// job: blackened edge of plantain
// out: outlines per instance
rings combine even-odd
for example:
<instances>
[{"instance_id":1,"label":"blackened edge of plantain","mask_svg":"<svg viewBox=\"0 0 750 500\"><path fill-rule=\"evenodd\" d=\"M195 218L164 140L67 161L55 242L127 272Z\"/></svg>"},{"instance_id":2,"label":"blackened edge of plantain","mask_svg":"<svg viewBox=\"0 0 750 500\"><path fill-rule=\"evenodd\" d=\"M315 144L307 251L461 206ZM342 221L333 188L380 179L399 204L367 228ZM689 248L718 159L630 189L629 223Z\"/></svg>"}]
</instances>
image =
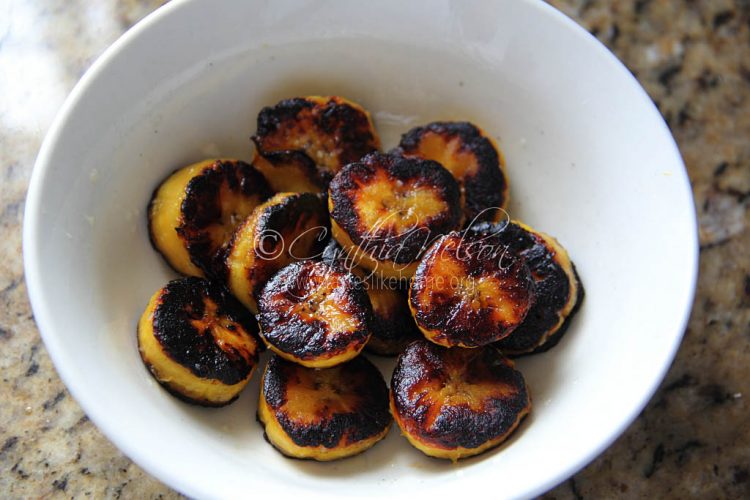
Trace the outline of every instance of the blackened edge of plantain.
<instances>
[{"instance_id":1,"label":"blackened edge of plantain","mask_svg":"<svg viewBox=\"0 0 750 500\"><path fill-rule=\"evenodd\" d=\"M261 138L276 132L283 123L289 120L294 120L302 109L310 109L314 107L314 103L298 96L297 98L284 99L273 106L267 106L262 108L257 118L257 137Z\"/></svg>"},{"instance_id":2,"label":"blackened edge of plantain","mask_svg":"<svg viewBox=\"0 0 750 500\"><path fill-rule=\"evenodd\" d=\"M323 132L337 138L339 161L341 167L359 160L366 155L379 149L379 140L366 113L335 96L328 100L319 115L317 124Z\"/></svg>"},{"instance_id":3,"label":"blackened edge of plantain","mask_svg":"<svg viewBox=\"0 0 750 500\"><path fill-rule=\"evenodd\" d=\"M300 97L283 100L271 107L264 107L258 115L256 134L253 139L260 152L265 153L270 150L265 146L266 138L280 132L283 133L282 129L291 125L303 110L311 110L312 125L321 132L335 139L339 163L342 167L347 164L358 160L367 154L378 149L379 141L365 112L355 107L336 96L332 96L323 104Z\"/></svg>"},{"instance_id":4,"label":"blackened edge of plantain","mask_svg":"<svg viewBox=\"0 0 750 500\"><path fill-rule=\"evenodd\" d=\"M226 406L232 403L238 399L239 393L229 400L222 402L217 402L201 399L192 398L184 394L177 388L166 382L159 380L154 368L151 363L144 361L145 364L149 372L157 383L159 383L169 394L186 403L193 405L205 407L216 408Z\"/></svg>"},{"instance_id":5,"label":"blackened edge of plantain","mask_svg":"<svg viewBox=\"0 0 750 500\"><path fill-rule=\"evenodd\" d=\"M266 442L276 451L284 457L290 459L294 460L298 460L302 462L309 461L317 462L321 461L314 457L300 457L288 454L269 439L268 435L266 431L266 425L261 421L256 411L256 420L260 423L263 428L263 437ZM325 460L325 462L332 461L336 461L340 460L361 454L368 450L370 448L365 448L352 455L345 455L338 458L334 460Z\"/></svg>"},{"instance_id":6,"label":"blackened edge of plantain","mask_svg":"<svg viewBox=\"0 0 750 500\"><path fill-rule=\"evenodd\" d=\"M465 200L467 216L467 222L471 222L479 214L477 221L488 220L493 216L492 211L483 212L485 209L503 207L506 201L504 196L508 183L501 166L500 154L489 139L483 135L477 127L469 122L433 122L426 125L413 128L402 136L399 146L392 151L398 154L412 155L418 148L424 134L429 131L442 136L459 136L462 150L467 150L477 158L478 169L475 175L467 177L463 180L466 195Z\"/></svg>"},{"instance_id":7,"label":"blackened edge of plantain","mask_svg":"<svg viewBox=\"0 0 750 500\"><path fill-rule=\"evenodd\" d=\"M297 166L299 171L304 172L305 177L313 184L322 188L326 188L333 176L328 172L317 168L315 163L306 153L301 150L288 150L265 152L259 145L257 137L253 136L251 139L255 144L257 153L273 166L293 164Z\"/></svg>"},{"instance_id":8,"label":"blackened edge of plantain","mask_svg":"<svg viewBox=\"0 0 750 500\"><path fill-rule=\"evenodd\" d=\"M204 297L210 298L217 306L216 314L225 315L232 321L240 324L260 348L260 343L257 339L258 327L251 314L224 289L204 279L192 277L187 277L171 281L164 287L153 314L153 323L154 336L166 355L198 377L206 379L216 379L227 385L233 385L245 379L257 363L259 347L255 352L252 360L247 360L240 352L227 353L217 346L211 334L207 332L199 332L191 322L193 318L200 318L205 308Z\"/></svg>"},{"instance_id":9,"label":"blackened edge of plantain","mask_svg":"<svg viewBox=\"0 0 750 500\"><path fill-rule=\"evenodd\" d=\"M509 222L498 235L508 246L509 250L522 254L535 279L537 300L529 311L524 322L520 325L507 337L499 341L496 345L501 351L518 352L530 351L539 344L542 338L558 325L561 311L568 302L571 284L569 276L557 261L542 237L526 230L517 224Z\"/></svg>"},{"instance_id":10,"label":"blackened edge of plantain","mask_svg":"<svg viewBox=\"0 0 750 500\"><path fill-rule=\"evenodd\" d=\"M528 411L531 401L523 375L513 367L513 363L492 347L467 350L447 349L425 340L419 340L409 345L399 358L392 374L391 393L396 411L407 432L426 444L444 449L466 448L475 449L489 441L507 435L517 424L519 415ZM444 407L429 429L424 427L430 398L417 398L412 402L412 391L419 383L443 376L441 364L449 351L468 353L482 357L479 364L472 365L472 376L491 376L492 381L511 385L517 390L512 396L492 399L485 402L481 410L473 410L464 404Z\"/></svg>"},{"instance_id":11,"label":"blackened edge of plantain","mask_svg":"<svg viewBox=\"0 0 750 500\"><path fill-rule=\"evenodd\" d=\"M259 313L257 317L262 329L263 335L270 343L279 349L301 360L310 360L319 358L324 355L336 355L364 344L368 339L373 321L373 314L367 293L362 282L352 274L335 268L323 262L310 260L292 263L280 270L267 282L259 296ZM331 272L346 278L346 296L347 313L357 319L361 327L354 331L335 334L329 330L327 323L321 318L308 323L294 315L288 316L280 314L275 310L273 302L278 294L296 297L305 296L305 285L310 284L306 276L312 266L327 266Z\"/></svg>"},{"instance_id":12,"label":"blackened edge of plantain","mask_svg":"<svg viewBox=\"0 0 750 500\"><path fill-rule=\"evenodd\" d=\"M184 243L192 263L210 276L219 274L221 254L217 256L217 250L205 228L221 219L222 211L220 195L221 186L226 181L230 190L248 197L257 195L261 203L271 196L273 192L262 174L251 165L242 161L228 160L217 160L208 168L203 169L199 174L190 179L185 189L185 196L180 209L180 225L175 229Z\"/></svg>"},{"instance_id":13,"label":"blackened edge of plantain","mask_svg":"<svg viewBox=\"0 0 750 500\"><path fill-rule=\"evenodd\" d=\"M577 283L578 290L576 302L574 306L557 331L550 335L544 343L527 352L509 352L505 354L513 359L514 358L546 352L556 346L567 332L573 319L581 307L585 296L585 291L574 264L572 265Z\"/></svg>"},{"instance_id":14,"label":"blackened edge of plantain","mask_svg":"<svg viewBox=\"0 0 750 500\"><path fill-rule=\"evenodd\" d=\"M289 227L295 227L299 220L305 217L315 217L321 232L316 239L314 246L311 250L312 256L321 253L330 233L330 223L327 213L327 207L324 198L317 193L294 193L284 197L279 203L275 203L266 207L256 220L256 235L282 233ZM258 281L255 288L252 292L257 299L265 283Z\"/></svg>"},{"instance_id":15,"label":"blackened edge of plantain","mask_svg":"<svg viewBox=\"0 0 750 500\"><path fill-rule=\"evenodd\" d=\"M293 382L294 370L313 370L285 360L277 355L272 355L268 362L262 388L263 396L285 433L297 446L306 447L323 446L330 449L339 446L344 438L351 444L380 434L393 422L388 405L388 388L379 370L364 356L360 356L342 365L330 369L340 370L343 379L357 384L353 392L359 395L360 402L354 412L338 413L327 419L318 419L317 423L303 424L296 422L283 412L282 406L287 402L287 386Z\"/></svg>"},{"instance_id":16,"label":"blackened edge of plantain","mask_svg":"<svg viewBox=\"0 0 750 500\"><path fill-rule=\"evenodd\" d=\"M428 244L438 236L457 228L461 220L460 197L460 190L452 174L436 161L408 158L391 154L371 153L357 162L350 163L336 175L329 185L329 196L333 203L333 209L330 215L356 245L372 256L388 254L390 260L398 264L409 264L418 259ZM387 176L395 181L408 181L414 179L422 179L435 189L446 204L449 210L430 221L429 226L421 225L403 234L395 234L391 231L383 229L376 231L365 226L358 215L356 200L351 194L360 189L360 183L367 183L375 174L378 169L386 169ZM427 234L421 234L422 230L428 230Z\"/></svg>"}]
</instances>

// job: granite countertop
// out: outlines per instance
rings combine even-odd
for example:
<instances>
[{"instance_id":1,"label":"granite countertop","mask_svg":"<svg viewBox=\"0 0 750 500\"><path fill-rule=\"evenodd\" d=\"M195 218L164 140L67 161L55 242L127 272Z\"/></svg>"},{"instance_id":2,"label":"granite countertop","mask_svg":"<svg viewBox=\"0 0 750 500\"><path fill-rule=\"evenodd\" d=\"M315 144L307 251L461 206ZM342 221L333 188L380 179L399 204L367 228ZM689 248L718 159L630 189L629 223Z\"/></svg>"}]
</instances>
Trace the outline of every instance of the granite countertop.
<instances>
[{"instance_id":1,"label":"granite countertop","mask_svg":"<svg viewBox=\"0 0 750 500\"><path fill-rule=\"evenodd\" d=\"M690 175L700 223L700 275L694 309L679 353L660 389L636 421L605 453L579 473L545 495L549 498L650 497L750 498L750 332L750 25L750 3L746 0L551 0L553 4L592 32L630 68L661 110L678 143ZM7 0L0 3L0 228L0 340L2 379L0 386L0 496L7 498L50 496L81 497L179 497L126 458L104 438L71 398L53 368L35 326L24 281L21 250L21 232L25 193L36 155L44 135L67 93L95 58L127 28L163 2L151 0Z\"/></svg>"}]
</instances>

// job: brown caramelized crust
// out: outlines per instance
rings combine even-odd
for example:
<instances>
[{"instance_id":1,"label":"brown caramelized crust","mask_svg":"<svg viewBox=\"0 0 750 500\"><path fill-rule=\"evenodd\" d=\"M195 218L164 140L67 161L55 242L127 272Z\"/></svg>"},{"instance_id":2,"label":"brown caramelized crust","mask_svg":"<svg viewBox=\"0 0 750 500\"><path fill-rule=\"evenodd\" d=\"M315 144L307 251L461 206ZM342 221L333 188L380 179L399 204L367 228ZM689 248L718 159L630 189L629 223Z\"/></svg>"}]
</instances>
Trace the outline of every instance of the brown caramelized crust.
<instances>
[{"instance_id":1,"label":"brown caramelized crust","mask_svg":"<svg viewBox=\"0 0 750 500\"><path fill-rule=\"evenodd\" d=\"M234 233L224 257L225 264L224 269L226 279L233 294L253 312L257 312L256 300L264 285L273 274L289 263L319 255L329 234L329 219L323 195L310 193L279 193L258 208Z\"/></svg>"},{"instance_id":2,"label":"brown caramelized crust","mask_svg":"<svg viewBox=\"0 0 750 500\"><path fill-rule=\"evenodd\" d=\"M522 324L509 335L494 345L507 355L517 355L531 352L556 337L566 319L573 315L572 299L579 303L578 298L583 293L580 281L563 249L548 237L516 222L512 222L501 226L486 225L476 227L476 231L485 232L494 231L505 243L511 251L524 257L535 281L536 300Z\"/></svg>"},{"instance_id":3,"label":"brown caramelized crust","mask_svg":"<svg viewBox=\"0 0 750 500\"><path fill-rule=\"evenodd\" d=\"M209 167L203 169L187 183L183 200L180 207L179 223L175 229L178 236L183 242L192 263L209 276L215 274L217 263L217 254L223 245L227 243L233 231L249 213L251 209L271 196L272 192L264 177L252 166L242 161L221 159L216 161ZM154 241L151 216L149 218L149 232L153 246L158 248ZM158 188L154 193L149 210L150 211L158 192Z\"/></svg>"},{"instance_id":4,"label":"brown caramelized crust","mask_svg":"<svg viewBox=\"0 0 750 500\"><path fill-rule=\"evenodd\" d=\"M360 452L365 450L356 448L356 444L374 438L381 439L393 421L388 406L388 389L378 369L368 360L362 356L332 368L318 369L307 368L272 355L267 364L261 386L261 403L266 405L286 436L298 447L309 448L323 447L322 453L348 447ZM325 459L325 457L309 455L303 458ZM273 437L269 434L269 440L276 446ZM269 422L264 422L267 432Z\"/></svg>"},{"instance_id":5,"label":"brown caramelized crust","mask_svg":"<svg viewBox=\"0 0 750 500\"><path fill-rule=\"evenodd\" d=\"M266 157L272 164L279 165L289 159L271 155L268 153L293 152L304 155L316 166L317 172L310 175L310 181L324 189L333 176L345 165L358 160L368 153L379 149L380 142L368 113L357 104L337 96L326 97L310 96L283 100L274 106L263 108L258 116L256 135L252 138L260 155ZM300 161L298 156L294 161Z\"/></svg>"},{"instance_id":6,"label":"brown caramelized crust","mask_svg":"<svg viewBox=\"0 0 750 500\"><path fill-rule=\"evenodd\" d=\"M549 335L545 341L535 347L530 351L515 351L511 350L506 354L512 358L545 352L556 346L568 330L572 321L582 305L585 295L585 291L574 264L573 271L577 285L577 292L574 304L570 312L564 319L561 325L553 335Z\"/></svg>"},{"instance_id":7,"label":"brown caramelized crust","mask_svg":"<svg viewBox=\"0 0 750 500\"><path fill-rule=\"evenodd\" d=\"M490 220L496 217L496 209L506 207L508 199L508 182L504 170L504 161L494 142L478 127L468 122L434 122L427 125L414 128L402 136L399 146L394 151L404 156L436 160L452 173L461 187L464 200L464 214L466 222Z\"/></svg>"},{"instance_id":8,"label":"brown caramelized crust","mask_svg":"<svg viewBox=\"0 0 750 500\"><path fill-rule=\"evenodd\" d=\"M534 282L523 257L508 250L504 241L493 234L463 233L453 232L438 239L427 252L418 267L411 284L409 299L411 309L418 326L427 339L444 346L477 347L496 341L508 335L523 322L535 299Z\"/></svg>"},{"instance_id":9,"label":"brown caramelized crust","mask_svg":"<svg viewBox=\"0 0 750 500\"><path fill-rule=\"evenodd\" d=\"M190 371L197 377L204 379L214 379L228 385L236 384L245 379L257 363L261 348L256 338L258 331L257 324L247 310L223 288L201 278L189 277L171 281L162 290L153 314L153 334L167 356ZM239 342L229 342L217 337L217 327L221 329L224 336L228 334L248 340L251 335L253 350L238 348ZM234 323L238 324L242 328L237 328Z\"/></svg>"},{"instance_id":10,"label":"brown caramelized crust","mask_svg":"<svg viewBox=\"0 0 750 500\"><path fill-rule=\"evenodd\" d=\"M261 328L261 336L272 350L283 357L307 366L316 367L332 366L352 358L360 352L370 337L373 320L371 306L364 284L351 273L332 267L322 261L309 261L290 263L267 282L259 297L259 313L258 318Z\"/></svg>"},{"instance_id":11,"label":"brown caramelized crust","mask_svg":"<svg viewBox=\"0 0 750 500\"><path fill-rule=\"evenodd\" d=\"M444 348L424 340L411 343L398 359L391 381L391 404L396 421L413 444L429 455L455 459L475 454L499 443L507 437L530 410L531 400L522 374L514 368L513 362L503 357L499 351L490 346L477 349ZM461 450L453 455L450 450Z\"/></svg>"},{"instance_id":12,"label":"brown caramelized crust","mask_svg":"<svg viewBox=\"0 0 750 500\"><path fill-rule=\"evenodd\" d=\"M460 221L460 193L457 185L450 173L434 161L404 158L399 156L373 153L358 162L349 164L334 178L329 187L329 206L332 219L346 234L353 243L376 261L388 261L398 264L408 264L417 260L430 242L438 236L459 227Z\"/></svg>"},{"instance_id":13,"label":"brown caramelized crust","mask_svg":"<svg viewBox=\"0 0 750 500\"><path fill-rule=\"evenodd\" d=\"M274 190L281 192L319 192L324 191L331 179L330 175L318 169L314 161L302 151L295 150L261 153L260 148L256 145L255 154L252 162L254 167L263 173Z\"/></svg>"}]
</instances>

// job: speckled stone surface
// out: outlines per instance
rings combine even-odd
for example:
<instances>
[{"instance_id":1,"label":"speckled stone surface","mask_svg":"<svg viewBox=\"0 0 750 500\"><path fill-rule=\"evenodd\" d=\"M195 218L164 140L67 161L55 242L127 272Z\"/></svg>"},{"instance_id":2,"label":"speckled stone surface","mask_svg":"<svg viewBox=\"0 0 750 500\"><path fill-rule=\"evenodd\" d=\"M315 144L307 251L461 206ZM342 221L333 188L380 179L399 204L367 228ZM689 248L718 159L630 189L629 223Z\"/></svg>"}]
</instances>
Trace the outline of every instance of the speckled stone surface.
<instances>
[{"instance_id":1,"label":"speckled stone surface","mask_svg":"<svg viewBox=\"0 0 750 500\"><path fill-rule=\"evenodd\" d=\"M750 497L750 292L750 0L551 0L552 4L583 25L618 55L642 83L670 125L685 160L693 186L700 223L701 259L696 301L684 341L670 372L652 401L630 428L601 456L582 471L545 495L549 498L663 497L735 498ZM0 3L0 235L0 370L0 497L178 497L127 459L99 433L68 394L52 366L34 324L23 279L21 233L25 191L39 144L64 98L87 67L125 29L162 3L148 0L6 0Z\"/></svg>"}]
</instances>

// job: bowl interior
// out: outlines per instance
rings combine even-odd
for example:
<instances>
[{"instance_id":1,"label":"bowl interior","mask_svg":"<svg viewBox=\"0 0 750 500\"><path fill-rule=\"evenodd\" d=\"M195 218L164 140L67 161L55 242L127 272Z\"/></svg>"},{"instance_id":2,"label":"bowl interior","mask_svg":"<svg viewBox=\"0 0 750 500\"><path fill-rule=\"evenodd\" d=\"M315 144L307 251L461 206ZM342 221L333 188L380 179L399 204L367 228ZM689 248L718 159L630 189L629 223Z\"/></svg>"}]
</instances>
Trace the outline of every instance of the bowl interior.
<instances>
[{"instance_id":1,"label":"bowl interior","mask_svg":"<svg viewBox=\"0 0 750 500\"><path fill-rule=\"evenodd\" d=\"M89 72L69 100L45 142L32 178L25 229L25 254L30 294L42 335L61 375L92 420L130 457L173 487L196 496L236 496L289 489L311 496L334 494L409 496L428 487L445 495L492 485L505 496L530 495L550 487L587 462L613 440L642 408L665 372L678 345L691 300L696 266L695 220L688 182L674 142L652 103L628 72L592 37L546 5L532 2L382 2L368 7L359 2L237 2L216 9L211 2L178 2L165 8L128 33ZM371 110L386 149L412 126L439 119L471 120L495 137L506 158L511 185L510 215L557 237L574 259L587 291L586 301L564 340L553 351L517 361L532 391L534 412L507 444L482 456L453 465L424 457L393 429L385 441L363 455L329 465L285 459L265 443L255 416L258 375L236 403L219 411L190 407L165 394L144 369L136 350L135 325L150 295L175 275L149 245L144 211L154 188L172 170L212 155L248 158L258 110L283 98L308 94L343 95ZM392 362L374 357L388 378Z\"/></svg>"}]
</instances>

